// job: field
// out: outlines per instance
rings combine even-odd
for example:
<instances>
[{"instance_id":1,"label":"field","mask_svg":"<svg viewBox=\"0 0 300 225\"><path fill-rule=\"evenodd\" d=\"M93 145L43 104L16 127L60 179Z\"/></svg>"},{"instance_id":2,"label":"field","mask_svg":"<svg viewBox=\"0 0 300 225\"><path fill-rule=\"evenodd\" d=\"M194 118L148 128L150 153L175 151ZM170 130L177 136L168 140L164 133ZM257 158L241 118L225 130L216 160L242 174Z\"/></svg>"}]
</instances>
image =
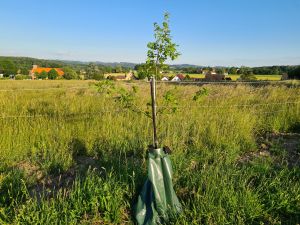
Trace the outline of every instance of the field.
<instances>
[{"instance_id":1,"label":"field","mask_svg":"<svg viewBox=\"0 0 300 225\"><path fill-rule=\"evenodd\" d=\"M152 141L151 120L148 116L150 108L149 84L144 82L45 81L7 81L0 81L0 224L133 224L132 207L146 177L146 157L147 147ZM183 207L183 212L169 223L177 224L300 224L300 145L299 141L300 123L300 92L299 83L284 82L260 86L241 84L216 85L212 84L200 86L159 83L157 87L158 96L158 128L160 144L169 146L172 150L171 158L174 171L174 187Z\"/></svg>"},{"instance_id":2,"label":"field","mask_svg":"<svg viewBox=\"0 0 300 225\"><path fill-rule=\"evenodd\" d=\"M281 79L281 75L255 75L258 81L259 80L276 81L282 80ZM206 76L202 74L190 74L190 77L193 78L203 78ZM227 76L231 78L231 79L235 81L236 80L241 76L239 75L229 75Z\"/></svg>"}]
</instances>

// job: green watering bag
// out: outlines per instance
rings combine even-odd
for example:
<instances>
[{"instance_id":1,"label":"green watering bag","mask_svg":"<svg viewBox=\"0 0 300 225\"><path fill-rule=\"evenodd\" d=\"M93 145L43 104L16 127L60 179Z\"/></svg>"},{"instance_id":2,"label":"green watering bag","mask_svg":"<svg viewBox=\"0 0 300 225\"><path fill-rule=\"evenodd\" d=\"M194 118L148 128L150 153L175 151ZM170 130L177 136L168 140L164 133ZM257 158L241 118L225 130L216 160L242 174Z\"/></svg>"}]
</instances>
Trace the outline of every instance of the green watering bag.
<instances>
[{"instance_id":1,"label":"green watering bag","mask_svg":"<svg viewBox=\"0 0 300 225\"><path fill-rule=\"evenodd\" d=\"M138 198L138 202L135 206L135 210L134 214L137 221L139 225L161 224L168 221L169 218L177 214L181 211L181 205L177 197L173 188L172 177L172 167L171 162L167 153L165 153L163 149L151 149L148 154L148 177Z\"/></svg>"}]
</instances>

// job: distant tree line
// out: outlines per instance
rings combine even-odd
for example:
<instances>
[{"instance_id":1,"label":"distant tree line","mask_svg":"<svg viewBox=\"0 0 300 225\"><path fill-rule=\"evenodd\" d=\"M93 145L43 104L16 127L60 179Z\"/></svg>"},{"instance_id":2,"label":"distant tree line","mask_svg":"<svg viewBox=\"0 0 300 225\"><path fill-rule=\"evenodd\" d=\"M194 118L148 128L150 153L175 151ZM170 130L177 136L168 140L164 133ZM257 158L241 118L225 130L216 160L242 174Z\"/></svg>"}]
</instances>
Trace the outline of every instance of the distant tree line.
<instances>
[{"instance_id":1,"label":"distant tree line","mask_svg":"<svg viewBox=\"0 0 300 225\"><path fill-rule=\"evenodd\" d=\"M104 74L115 73L126 73L133 69L137 71L137 77L140 79L144 79L150 76L155 72L145 64L138 64L134 67L129 63L125 63L126 66L116 63L116 64L111 63L111 65L107 64L105 65L97 63L87 63L71 61L48 60L25 57L6 57L0 56L0 73L7 77L11 75L25 75L23 76L18 76L18 79L25 78L29 73L32 68L32 65L38 65L39 67L62 68L65 73L63 77L65 79L79 79L80 77L84 77L84 79L94 79L99 80L104 79ZM196 74L200 74L204 72L213 71L223 74L226 73L233 75L277 75L288 74L290 79L300 79L300 66L275 66L253 67L215 67L181 66L176 66L162 65L159 69L161 77L165 73L175 73ZM48 74L39 74L39 79L45 79L46 76L49 80ZM55 77L55 76L50 73L50 77Z\"/></svg>"},{"instance_id":2,"label":"distant tree line","mask_svg":"<svg viewBox=\"0 0 300 225\"><path fill-rule=\"evenodd\" d=\"M58 78L58 73L55 69L51 69L49 72L43 71L40 73L35 73L35 76L39 79L45 79L47 78L51 80L54 80ZM19 76L18 74L17 76Z\"/></svg>"},{"instance_id":3,"label":"distant tree line","mask_svg":"<svg viewBox=\"0 0 300 225\"><path fill-rule=\"evenodd\" d=\"M173 70L177 72L181 72L189 74L200 74L207 71L214 71L218 73L238 74L243 74L264 75L281 75L285 73L288 73L293 70L297 68L297 66L274 66L254 67L248 67L242 66L240 67L187 67L173 68Z\"/></svg>"},{"instance_id":4,"label":"distant tree line","mask_svg":"<svg viewBox=\"0 0 300 225\"><path fill-rule=\"evenodd\" d=\"M288 72L288 77L291 79L300 79L300 66L297 67L293 69Z\"/></svg>"},{"instance_id":5,"label":"distant tree line","mask_svg":"<svg viewBox=\"0 0 300 225\"><path fill-rule=\"evenodd\" d=\"M254 67L247 67L243 66L239 67L198 67L194 66L188 67L190 66L184 67L180 66L180 67L166 65L162 71L168 71L169 73L173 73L196 74L200 74L211 71L215 71L216 73L223 74L227 73L231 75L246 75L249 77L255 77L253 75L279 75L288 74L290 79L299 79L299 71L300 66L276 66ZM139 79L143 79L152 75L153 71L149 70L146 64L137 64L134 69L137 71L137 75Z\"/></svg>"},{"instance_id":6,"label":"distant tree line","mask_svg":"<svg viewBox=\"0 0 300 225\"><path fill-rule=\"evenodd\" d=\"M40 67L58 68L62 68L64 72L63 78L68 79L79 79L80 76L83 75L85 79L94 79L99 80L104 78L104 74L111 73L127 73L132 69L129 67L125 67L121 65L112 66L108 65L103 65L95 63L86 63L71 61L48 60L38 59L26 57L6 57L0 56L0 74L4 74L4 77L8 77L11 75L25 75L23 76L29 75L29 71L31 70L33 65L37 65ZM55 70L47 73L43 72L36 74L38 79L46 79L44 78L53 79L57 79L57 75ZM25 78L22 76L18 76L18 79Z\"/></svg>"}]
</instances>

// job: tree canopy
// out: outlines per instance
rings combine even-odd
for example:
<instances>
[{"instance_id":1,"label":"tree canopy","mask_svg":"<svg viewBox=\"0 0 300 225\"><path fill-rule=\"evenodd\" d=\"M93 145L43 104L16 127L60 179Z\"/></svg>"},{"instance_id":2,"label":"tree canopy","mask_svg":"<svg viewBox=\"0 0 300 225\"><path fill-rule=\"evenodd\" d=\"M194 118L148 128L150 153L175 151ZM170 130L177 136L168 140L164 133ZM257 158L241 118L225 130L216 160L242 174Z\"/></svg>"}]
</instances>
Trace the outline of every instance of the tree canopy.
<instances>
[{"instance_id":1,"label":"tree canopy","mask_svg":"<svg viewBox=\"0 0 300 225\"><path fill-rule=\"evenodd\" d=\"M150 71L148 66L146 65L148 64L143 63L145 64L140 64L135 66L135 70L137 70L137 75L138 79L140 79L141 80L151 76L151 71Z\"/></svg>"},{"instance_id":2,"label":"tree canopy","mask_svg":"<svg viewBox=\"0 0 300 225\"><path fill-rule=\"evenodd\" d=\"M164 68L164 64L167 59L175 60L180 54L177 50L178 45L172 42L171 32L169 26L169 13L165 13L164 16L164 20L161 27L158 23L154 23L154 35L155 39L153 42L149 42L147 46L148 48L147 57L147 64L149 68L149 70L154 72L155 76L158 77L159 72Z\"/></svg>"},{"instance_id":3,"label":"tree canopy","mask_svg":"<svg viewBox=\"0 0 300 225\"><path fill-rule=\"evenodd\" d=\"M10 75L15 75L17 72L17 68L13 62L11 60L7 59L2 59L4 60L0 60L0 73L4 74L4 76L8 77Z\"/></svg>"},{"instance_id":4,"label":"tree canopy","mask_svg":"<svg viewBox=\"0 0 300 225\"><path fill-rule=\"evenodd\" d=\"M299 66L294 69L290 71L289 70L288 77L291 79L300 79L300 66Z\"/></svg>"},{"instance_id":5,"label":"tree canopy","mask_svg":"<svg viewBox=\"0 0 300 225\"><path fill-rule=\"evenodd\" d=\"M64 73L63 77L68 80L74 79L78 79L79 77L75 70L71 69L73 68L68 67L64 67L63 69Z\"/></svg>"},{"instance_id":6,"label":"tree canopy","mask_svg":"<svg viewBox=\"0 0 300 225\"><path fill-rule=\"evenodd\" d=\"M55 69L51 69L48 73L48 79L53 80L54 80L58 77L58 73Z\"/></svg>"},{"instance_id":7,"label":"tree canopy","mask_svg":"<svg viewBox=\"0 0 300 225\"><path fill-rule=\"evenodd\" d=\"M104 74L105 70L103 70L103 68L93 63L90 63L87 68L86 71L86 79L92 79L99 80L104 79Z\"/></svg>"},{"instance_id":8,"label":"tree canopy","mask_svg":"<svg viewBox=\"0 0 300 225\"><path fill-rule=\"evenodd\" d=\"M39 79L46 79L48 77L48 73L45 71L40 72L42 73L36 73L35 76Z\"/></svg>"}]
</instances>

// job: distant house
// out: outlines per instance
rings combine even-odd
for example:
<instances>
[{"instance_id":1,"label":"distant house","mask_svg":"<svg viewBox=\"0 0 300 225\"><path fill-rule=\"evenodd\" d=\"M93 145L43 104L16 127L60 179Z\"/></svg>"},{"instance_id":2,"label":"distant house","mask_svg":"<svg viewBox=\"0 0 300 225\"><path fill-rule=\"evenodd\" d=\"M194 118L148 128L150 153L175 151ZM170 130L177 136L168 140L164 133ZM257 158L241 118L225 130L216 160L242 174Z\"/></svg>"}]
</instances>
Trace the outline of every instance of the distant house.
<instances>
[{"instance_id":1,"label":"distant house","mask_svg":"<svg viewBox=\"0 0 300 225\"><path fill-rule=\"evenodd\" d=\"M218 74L215 72L207 72L205 75L205 80L208 81L220 81L225 80L225 75L223 74Z\"/></svg>"},{"instance_id":2,"label":"distant house","mask_svg":"<svg viewBox=\"0 0 300 225\"><path fill-rule=\"evenodd\" d=\"M185 76L182 74L177 74L171 81L175 82L179 82L184 80Z\"/></svg>"},{"instance_id":3,"label":"distant house","mask_svg":"<svg viewBox=\"0 0 300 225\"><path fill-rule=\"evenodd\" d=\"M0 74L0 78L3 78L4 76L4 74Z\"/></svg>"},{"instance_id":4,"label":"distant house","mask_svg":"<svg viewBox=\"0 0 300 225\"><path fill-rule=\"evenodd\" d=\"M162 78L161 81L169 81L169 78L165 76L165 77Z\"/></svg>"},{"instance_id":5,"label":"distant house","mask_svg":"<svg viewBox=\"0 0 300 225\"><path fill-rule=\"evenodd\" d=\"M64 71L60 68L52 68L38 67L37 65L33 65L33 67L29 72L29 77L30 75L32 79L33 79L37 78L34 76L38 73L39 74L43 72L44 71L48 73L49 71L53 69L56 70L56 71L60 77L64 75Z\"/></svg>"}]
</instances>

